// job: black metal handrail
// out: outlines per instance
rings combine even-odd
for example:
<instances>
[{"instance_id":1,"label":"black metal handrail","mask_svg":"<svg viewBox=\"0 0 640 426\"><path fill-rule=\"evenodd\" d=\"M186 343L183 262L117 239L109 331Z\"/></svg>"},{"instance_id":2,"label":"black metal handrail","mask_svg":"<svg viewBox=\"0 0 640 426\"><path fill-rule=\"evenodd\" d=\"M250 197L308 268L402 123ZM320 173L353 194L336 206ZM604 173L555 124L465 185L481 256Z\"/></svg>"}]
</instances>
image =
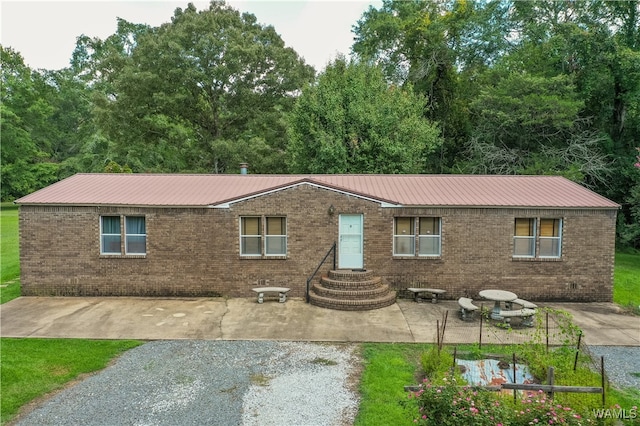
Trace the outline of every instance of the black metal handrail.
<instances>
[{"instance_id":1,"label":"black metal handrail","mask_svg":"<svg viewBox=\"0 0 640 426\"><path fill-rule=\"evenodd\" d=\"M313 279L324 263L327 259L329 255L333 252L333 262L332 269L336 269L336 242L334 242L312 275L307 279L306 284L306 303L309 303L310 299L309 293L310 289L310 283Z\"/></svg>"}]
</instances>

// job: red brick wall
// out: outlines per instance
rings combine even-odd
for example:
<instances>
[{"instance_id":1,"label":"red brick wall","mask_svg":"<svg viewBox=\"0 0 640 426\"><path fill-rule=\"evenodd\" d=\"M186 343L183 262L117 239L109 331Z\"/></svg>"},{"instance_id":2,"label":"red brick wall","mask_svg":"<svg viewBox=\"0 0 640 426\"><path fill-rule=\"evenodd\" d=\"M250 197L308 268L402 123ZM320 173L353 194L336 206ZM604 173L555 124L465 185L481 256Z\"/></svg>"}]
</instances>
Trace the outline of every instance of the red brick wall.
<instances>
[{"instance_id":1,"label":"red brick wall","mask_svg":"<svg viewBox=\"0 0 640 426\"><path fill-rule=\"evenodd\" d=\"M451 209L440 208L406 209L380 207L378 203L309 185L303 185L233 204L230 208L179 209L96 207L52 207L20 206L21 281L23 295L53 295L212 296L249 297L257 279L268 279L272 285L292 287L291 297L304 297L306 280L338 237L339 214L358 213L364 216L364 234L365 268L372 269L398 291L417 284L447 289L446 297L475 296L483 288L501 288L515 291L519 296L532 300L609 301L612 297L615 221L616 211L598 210ZM563 219L562 259L558 260L515 260L512 255L514 217L550 217ZM393 220L395 215L437 216L442 218L442 255L438 258L396 258L392 256ZM287 258L244 259L239 253L239 219L241 215L287 216L288 252ZM99 217L105 215L145 215L147 231L147 256L100 256L100 232ZM328 210L332 204L336 210L332 216Z\"/></svg>"}]
</instances>

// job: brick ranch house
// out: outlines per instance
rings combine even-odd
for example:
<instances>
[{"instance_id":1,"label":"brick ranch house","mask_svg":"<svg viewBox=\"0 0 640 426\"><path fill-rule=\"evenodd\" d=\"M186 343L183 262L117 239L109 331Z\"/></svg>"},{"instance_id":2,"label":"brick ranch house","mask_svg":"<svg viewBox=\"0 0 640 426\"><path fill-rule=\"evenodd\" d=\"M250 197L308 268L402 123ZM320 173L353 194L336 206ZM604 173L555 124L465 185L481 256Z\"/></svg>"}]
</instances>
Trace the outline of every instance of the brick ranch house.
<instances>
[{"instance_id":1,"label":"brick ranch house","mask_svg":"<svg viewBox=\"0 0 640 426\"><path fill-rule=\"evenodd\" d=\"M394 291L420 286L446 289L445 298L474 297L485 287L515 291L520 297L535 301L612 301L612 293L616 215L619 205L565 178L548 176L383 175L257 175L77 174L17 200L19 215L22 295L31 296L205 296L253 297L251 290L261 280L291 288L290 296L306 297L306 282L335 242L337 269L373 270ZM331 268L329 260L323 264L317 279Z\"/></svg>"}]
</instances>

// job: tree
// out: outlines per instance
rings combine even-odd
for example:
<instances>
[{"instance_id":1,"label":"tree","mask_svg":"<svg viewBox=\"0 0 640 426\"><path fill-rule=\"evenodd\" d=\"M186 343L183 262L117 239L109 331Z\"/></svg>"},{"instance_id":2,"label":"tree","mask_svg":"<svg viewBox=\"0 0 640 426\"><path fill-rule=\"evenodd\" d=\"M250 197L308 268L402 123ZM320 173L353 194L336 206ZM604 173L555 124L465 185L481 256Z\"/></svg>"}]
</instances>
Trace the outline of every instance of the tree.
<instances>
[{"instance_id":1,"label":"tree","mask_svg":"<svg viewBox=\"0 0 640 426\"><path fill-rule=\"evenodd\" d=\"M250 161L255 172L284 172L284 136L283 114L292 108L295 96L302 86L313 78L314 70L305 64L292 49L286 47L273 28L258 24L252 14L240 14L223 3L214 1L206 11L198 12L191 3L185 10L177 9L171 22L139 33L129 55L119 55L118 70L110 75L114 94L103 97L97 108L99 121L107 137L114 142L114 162L129 164L134 171L193 172L224 172L237 169L238 161Z\"/></svg>"},{"instance_id":2,"label":"tree","mask_svg":"<svg viewBox=\"0 0 640 426\"><path fill-rule=\"evenodd\" d=\"M474 118L474 136L481 141L526 151L538 150L541 145L552 146L563 146L576 130L579 114L584 105L575 92L571 77L561 75L549 77L531 75L525 72L511 73L503 77L497 71L494 76L481 90L479 95L469 105Z\"/></svg>"},{"instance_id":3,"label":"tree","mask_svg":"<svg viewBox=\"0 0 640 426\"><path fill-rule=\"evenodd\" d=\"M414 0L384 0L381 9L369 8L354 28L355 42L352 48L358 58L381 65L387 79L397 85L411 84L416 92L426 97L425 118L440 123L444 139L439 157L431 157L427 170L433 172L447 171L469 137L468 104L477 88L473 82L479 73L496 61L508 48L509 42L505 36L508 32L507 21L509 6L503 2L493 2L483 3L464 0L429 2Z\"/></svg>"},{"instance_id":4,"label":"tree","mask_svg":"<svg viewBox=\"0 0 640 426\"><path fill-rule=\"evenodd\" d=\"M618 229L619 243L636 247L640 245L636 213L638 176L632 165L635 146L640 135L640 1L559 2L549 1L532 2L515 2L516 18L524 30L519 58L529 57L529 61L522 61L523 65L529 69L537 68L535 72L556 73L560 72L573 78L576 84L576 92L585 105L580 114L583 119L589 121L592 132L597 133L600 141L596 149L610 159L608 178L597 182L594 189L621 204Z\"/></svg>"},{"instance_id":5,"label":"tree","mask_svg":"<svg viewBox=\"0 0 640 426\"><path fill-rule=\"evenodd\" d=\"M0 77L1 86L0 91L0 133L2 137L1 164L1 200L12 200L54 182L57 178L58 165L52 162L50 154L51 144L47 130L51 129L50 122L54 109L46 96L42 76L25 65L22 56L12 49L0 46L0 51L2 66Z\"/></svg>"},{"instance_id":6,"label":"tree","mask_svg":"<svg viewBox=\"0 0 640 426\"><path fill-rule=\"evenodd\" d=\"M380 68L359 62L349 62L344 58L339 58L327 66L315 85L305 87L293 111L288 118L288 129L289 141L287 149L289 171L296 173L418 173L424 170L425 160L441 142L438 128L422 118L424 100L412 92L411 87L401 88L387 84Z\"/></svg>"}]
</instances>

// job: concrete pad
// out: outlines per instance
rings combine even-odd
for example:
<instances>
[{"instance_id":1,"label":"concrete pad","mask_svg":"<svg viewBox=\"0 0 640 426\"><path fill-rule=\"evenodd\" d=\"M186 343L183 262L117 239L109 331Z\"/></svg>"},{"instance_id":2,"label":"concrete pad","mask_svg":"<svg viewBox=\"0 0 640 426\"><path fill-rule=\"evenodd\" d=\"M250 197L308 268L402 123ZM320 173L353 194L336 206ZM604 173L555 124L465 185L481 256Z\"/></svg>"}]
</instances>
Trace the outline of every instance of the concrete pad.
<instances>
[{"instance_id":1,"label":"concrete pad","mask_svg":"<svg viewBox=\"0 0 640 426\"><path fill-rule=\"evenodd\" d=\"M302 299L289 298L286 303L270 302L259 304L253 299L228 299L229 310L222 321L223 339L234 340L281 340L304 341L374 342L413 342L410 330L400 308L396 304L381 309L355 312L325 309L305 303Z\"/></svg>"},{"instance_id":2,"label":"concrete pad","mask_svg":"<svg viewBox=\"0 0 640 426\"><path fill-rule=\"evenodd\" d=\"M459 315L459 306L457 301L442 301L436 304L428 303L417 303L407 300L398 300L397 303L401 308L414 338L414 342L438 342L437 333L438 323L442 328L446 313L446 324L444 332L444 344L465 344L478 343L481 338L483 343L508 344L516 344L530 341L534 330L530 328L515 328L508 330L496 326L496 321L484 321L481 331L480 324L480 313L476 312L474 320L470 321L463 321Z\"/></svg>"},{"instance_id":3,"label":"concrete pad","mask_svg":"<svg viewBox=\"0 0 640 426\"><path fill-rule=\"evenodd\" d=\"M584 336L587 343L591 345L616 346L640 346L640 317L631 314L627 314L619 307L612 303L551 303L544 306L567 311L572 315L574 323L583 330Z\"/></svg>"},{"instance_id":4,"label":"concrete pad","mask_svg":"<svg viewBox=\"0 0 640 426\"><path fill-rule=\"evenodd\" d=\"M0 306L1 336L7 337L87 338L92 339L141 339L145 340L168 339L215 339L220 338L219 320L227 310L223 299L179 299L131 298L32 297L21 297Z\"/></svg>"},{"instance_id":5,"label":"concrete pad","mask_svg":"<svg viewBox=\"0 0 640 426\"><path fill-rule=\"evenodd\" d=\"M191 298L70 297L20 297L0 306L0 336L5 337L25 337L156 340L165 339L328 341L337 342L436 342L437 321L442 323L446 312L447 320L444 342L448 344L477 343L480 337L479 315L472 323L459 319L457 302L448 300L437 303L418 303L408 299L399 299L396 304L382 309L354 312L325 309L305 303L302 299L289 298L285 304L270 300L258 305L255 299ZM567 311L572 314L575 324L583 330L585 341L591 345L640 346L640 317L625 314L615 304L564 303L539 304L541 308L546 306ZM533 329L516 327L507 331L490 321L483 322L482 342L507 344L531 341ZM557 325L550 323L551 335L555 334Z\"/></svg>"}]
</instances>

